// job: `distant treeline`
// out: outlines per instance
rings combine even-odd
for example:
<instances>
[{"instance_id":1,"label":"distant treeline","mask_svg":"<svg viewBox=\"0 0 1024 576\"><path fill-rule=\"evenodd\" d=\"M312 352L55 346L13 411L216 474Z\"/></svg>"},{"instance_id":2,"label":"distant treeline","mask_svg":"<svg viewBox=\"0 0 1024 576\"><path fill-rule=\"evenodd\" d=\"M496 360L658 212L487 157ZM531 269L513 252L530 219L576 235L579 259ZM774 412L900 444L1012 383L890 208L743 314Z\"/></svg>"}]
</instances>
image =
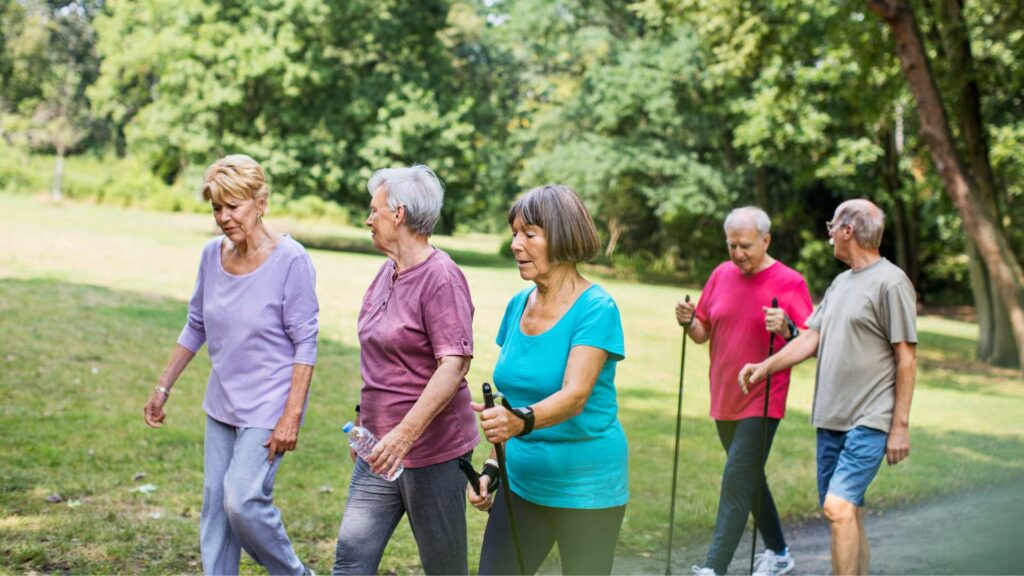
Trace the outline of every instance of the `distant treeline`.
<instances>
[{"instance_id":1,"label":"distant treeline","mask_svg":"<svg viewBox=\"0 0 1024 576\"><path fill-rule=\"evenodd\" d=\"M555 180L577 188L595 215L606 247L600 261L609 266L686 275L699 283L726 254L720 222L730 208L755 203L773 215L772 254L801 270L819 295L836 271L823 225L838 202L849 197L870 197L889 213L884 253L908 272L926 303L971 303L968 260L961 220L938 180L888 30L863 2L698 0L452 0L80 1L0 0L0 189L51 189L53 193L172 210L194 209L194 187L207 163L225 153L246 152L263 163L279 196L297 212L360 221L368 200L365 182L374 168L422 162L435 168L449 190L439 229L503 230L505 210L516 193ZM951 15L953 2L922 0L913 4L956 130L964 130L960 75L970 73L981 91L980 109L1002 223L1019 255L1024 249L1024 63L1024 11L1016 3L970 2ZM970 69L965 69L956 41L969 39Z\"/></svg>"}]
</instances>

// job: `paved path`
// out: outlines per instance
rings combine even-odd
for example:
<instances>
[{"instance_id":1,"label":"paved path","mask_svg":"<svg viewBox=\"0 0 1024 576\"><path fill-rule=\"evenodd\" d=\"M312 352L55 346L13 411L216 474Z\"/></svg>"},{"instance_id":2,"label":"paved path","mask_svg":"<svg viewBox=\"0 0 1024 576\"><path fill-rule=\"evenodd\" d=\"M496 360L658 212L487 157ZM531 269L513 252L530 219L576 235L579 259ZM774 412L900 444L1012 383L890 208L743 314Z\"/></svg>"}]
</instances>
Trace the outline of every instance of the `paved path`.
<instances>
[{"instance_id":1,"label":"paved path","mask_svg":"<svg viewBox=\"0 0 1024 576\"><path fill-rule=\"evenodd\" d=\"M867 529L872 551L871 574L1024 574L1024 479L1012 483L953 495L921 504L874 513L868 507ZM787 539L798 563L793 575L830 574L830 536L827 522L822 519L786 526ZM613 570L617 574L664 574L665 558L644 558L619 556ZM677 543L673 556L673 574L689 574L691 565L701 561L706 550L706 543ZM733 574L748 574L750 536L747 532L729 570Z\"/></svg>"}]
</instances>

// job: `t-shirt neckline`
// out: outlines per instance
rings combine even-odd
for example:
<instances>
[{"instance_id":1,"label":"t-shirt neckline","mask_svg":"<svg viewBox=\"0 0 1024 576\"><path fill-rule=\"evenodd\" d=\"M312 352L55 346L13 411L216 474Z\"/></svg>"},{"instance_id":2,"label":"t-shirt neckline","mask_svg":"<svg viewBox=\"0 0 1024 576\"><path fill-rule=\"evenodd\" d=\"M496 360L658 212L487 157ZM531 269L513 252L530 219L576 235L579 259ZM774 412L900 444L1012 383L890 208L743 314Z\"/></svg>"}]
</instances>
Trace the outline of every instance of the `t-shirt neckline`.
<instances>
[{"instance_id":1,"label":"t-shirt neckline","mask_svg":"<svg viewBox=\"0 0 1024 576\"><path fill-rule=\"evenodd\" d=\"M217 266L224 275L231 278L246 278L254 275L264 268L276 255L280 251L280 247L289 236L283 233L279 235L281 239L274 247L270 255L258 266L253 270L244 274L236 274L229 272L224 268L221 251L224 239L226 239L226 235L221 235L221 241L218 243L216 252L217 256Z\"/></svg>"},{"instance_id":2,"label":"t-shirt neckline","mask_svg":"<svg viewBox=\"0 0 1024 576\"><path fill-rule=\"evenodd\" d=\"M516 320L516 328L520 335L530 338L535 338L543 336L553 331L574 309L577 305L590 290L598 286L596 283L590 283L592 284L580 293L572 304L559 319L547 329L541 333L533 335L527 334L522 330L521 323L525 309L528 304L530 295L536 291L536 285L526 294L522 307L520 308L519 315Z\"/></svg>"}]
</instances>

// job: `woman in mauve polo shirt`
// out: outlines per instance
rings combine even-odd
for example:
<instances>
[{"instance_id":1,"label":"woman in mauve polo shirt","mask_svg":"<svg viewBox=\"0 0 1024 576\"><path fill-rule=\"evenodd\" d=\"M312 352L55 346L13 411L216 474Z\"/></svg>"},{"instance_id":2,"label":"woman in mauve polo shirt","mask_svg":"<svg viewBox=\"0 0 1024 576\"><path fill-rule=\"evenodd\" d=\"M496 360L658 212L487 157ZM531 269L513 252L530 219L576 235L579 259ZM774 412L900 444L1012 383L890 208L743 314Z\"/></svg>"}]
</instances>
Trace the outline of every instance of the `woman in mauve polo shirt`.
<instances>
[{"instance_id":1,"label":"woman in mauve polo shirt","mask_svg":"<svg viewBox=\"0 0 1024 576\"><path fill-rule=\"evenodd\" d=\"M474 310L465 276L448 255L430 245L428 239L439 216L443 199L442 183L427 165L378 170L369 181L370 211L367 221L375 248L388 257L369 286L358 317L362 384L359 420L379 441L366 462L352 453L355 466L339 531L334 574L375 574L391 535L403 515L408 515L425 574L468 574L464 488L466 481L458 465L458 458L470 455L479 440L465 377L473 354L472 318ZM391 482L381 478L394 472L403 464L405 471Z\"/></svg>"}]
</instances>

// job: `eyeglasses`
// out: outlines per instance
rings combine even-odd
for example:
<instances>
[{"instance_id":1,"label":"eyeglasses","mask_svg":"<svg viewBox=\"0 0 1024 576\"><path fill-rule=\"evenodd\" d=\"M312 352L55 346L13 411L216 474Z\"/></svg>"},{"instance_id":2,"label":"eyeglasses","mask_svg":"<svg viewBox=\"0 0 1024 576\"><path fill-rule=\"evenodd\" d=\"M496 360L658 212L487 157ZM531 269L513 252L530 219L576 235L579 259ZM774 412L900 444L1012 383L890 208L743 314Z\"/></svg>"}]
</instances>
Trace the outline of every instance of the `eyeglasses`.
<instances>
[{"instance_id":1,"label":"eyeglasses","mask_svg":"<svg viewBox=\"0 0 1024 576\"><path fill-rule=\"evenodd\" d=\"M834 234L834 228L837 227L851 226L851 224L833 220L826 220L826 228L828 233L830 237Z\"/></svg>"}]
</instances>

